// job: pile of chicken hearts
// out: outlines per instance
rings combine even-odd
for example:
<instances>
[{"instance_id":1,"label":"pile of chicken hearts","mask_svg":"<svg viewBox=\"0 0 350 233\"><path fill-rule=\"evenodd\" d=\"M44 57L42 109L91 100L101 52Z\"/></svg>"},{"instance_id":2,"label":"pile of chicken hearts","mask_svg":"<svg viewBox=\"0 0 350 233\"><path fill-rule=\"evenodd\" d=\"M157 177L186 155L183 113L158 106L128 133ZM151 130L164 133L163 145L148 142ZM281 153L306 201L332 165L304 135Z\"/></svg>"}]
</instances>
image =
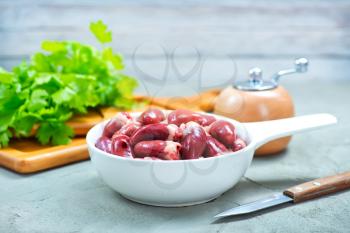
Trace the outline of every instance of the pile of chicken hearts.
<instances>
[{"instance_id":1,"label":"pile of chicken hearts","mask_svg":"<svg viewBox=\"0 0 350 233\"><path fill-rule=\"evenodd\" d=\"M247 144L236 134L234 125L228 121L218 120L213 116L182 109L169 112L167 115L162 111L158 109L149 109L141 114L138 118L133 118L128 112L120 112L106 124L102 135L97 141L95 146L104 151L118 156L134 158L139 158L157 160L183 160L217 156L229 152L241 150Z\"/></svg>"}]
</instances>

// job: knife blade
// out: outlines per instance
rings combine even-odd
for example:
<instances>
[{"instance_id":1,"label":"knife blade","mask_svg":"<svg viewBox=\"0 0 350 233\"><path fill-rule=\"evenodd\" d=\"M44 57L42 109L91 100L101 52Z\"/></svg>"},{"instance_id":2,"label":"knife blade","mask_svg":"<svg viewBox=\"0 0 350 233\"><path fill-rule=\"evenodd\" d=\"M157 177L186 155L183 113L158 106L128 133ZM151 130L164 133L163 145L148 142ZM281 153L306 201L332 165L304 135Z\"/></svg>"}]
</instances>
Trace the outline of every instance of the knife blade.
<instances>
[{"instance_id":1,"label":"knife blade","mask_svg":"<svg viewBox=\"0 0 350 233\"><path fill-rule=\"evenodd\" d=\"M281 193L278 193L263 199L246 204L230 209L219 214L214 216L214 218L220 218L230 216L245 214L268 208L274 206L284 203L289 202L293 202L293 199Z\"/></svg>"},{"instance_id":2,"label":"knife blade","mask_svg":"<svg viewBox=\"0 0 350 233\"><path fill-rule=\"evenodd\" d=\"M318 179L294 186L283 191L283 193L278 193L263 199L259 200L246 204L227 210L221 213L214 216L214 218L221 218L231 216L246 214L264 209L285 203L290 202L296 203L315 198L328 194L340 191L345 189L350 188L350 172L345 172L345 173Z\"/></svg>"}]
</instances>

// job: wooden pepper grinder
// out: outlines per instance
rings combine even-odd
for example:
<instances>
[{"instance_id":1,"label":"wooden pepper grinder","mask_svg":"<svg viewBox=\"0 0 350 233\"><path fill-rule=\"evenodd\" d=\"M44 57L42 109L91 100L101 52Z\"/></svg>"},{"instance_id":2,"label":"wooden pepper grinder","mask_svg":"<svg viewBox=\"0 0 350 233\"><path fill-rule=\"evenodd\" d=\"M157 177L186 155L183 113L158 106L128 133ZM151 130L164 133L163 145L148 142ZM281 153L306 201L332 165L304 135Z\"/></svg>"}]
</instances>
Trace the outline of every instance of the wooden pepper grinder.
<instances>
[{"instance_id":1,"label":"wooden pepper grinder","mask_svg":"<svg viewBox=\"0 0 350 233\"><path fill-rule=\"evenodd\" d=\"M254 68L249 71L249 80L235 83L232 87L230 86L220 92L215 102L214 113L229 117L241 122L249 122L264 121L285 118L294 116L294 106L293 101L287 90L278 84L281 76L297 73L303 73L307 71L308 65L308 60L305 58L300 58L295 60L295 68L278 71L270 80L263 80L261 68ZM291 137L286 137L272 141L260 147L256 152L256 156L273 154L281 151L285 149L290 141Z\"/></svg>"}]
</instances>

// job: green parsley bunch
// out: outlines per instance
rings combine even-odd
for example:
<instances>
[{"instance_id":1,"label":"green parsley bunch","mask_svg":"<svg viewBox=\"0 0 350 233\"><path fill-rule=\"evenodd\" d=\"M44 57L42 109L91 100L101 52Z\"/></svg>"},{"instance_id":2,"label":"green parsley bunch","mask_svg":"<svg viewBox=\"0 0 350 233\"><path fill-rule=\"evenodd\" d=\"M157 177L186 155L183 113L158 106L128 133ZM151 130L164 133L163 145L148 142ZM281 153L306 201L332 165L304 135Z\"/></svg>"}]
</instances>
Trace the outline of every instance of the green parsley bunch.
<instances>
[{"instance_id":1,"label":"green parsley bunch","mask_svg":"<svg viewBox=\"0 0 350 233\"><path fill-rule=\"evenodd\" d=\"M43 144L67 144L73 136L73 130L64 123L76 113L86 114L89 108L104 106L115 106L121 108L131 108L134 103L132 96L133 91L137 85L137 81L121 72L124 67L121 55L114 53L111 47L105 44L112 41L112 34L101 20L90 24L90 30L103 45L101 51L91 46L71 41L43 41L42 48L45 52L34 53L29 63L24 62L13 68L13 72L8 72L0 67L0 147L6 147L11 137L26 137L30 135L34 126L38 126L34 136Z\"/></svg>"}]
</instances>

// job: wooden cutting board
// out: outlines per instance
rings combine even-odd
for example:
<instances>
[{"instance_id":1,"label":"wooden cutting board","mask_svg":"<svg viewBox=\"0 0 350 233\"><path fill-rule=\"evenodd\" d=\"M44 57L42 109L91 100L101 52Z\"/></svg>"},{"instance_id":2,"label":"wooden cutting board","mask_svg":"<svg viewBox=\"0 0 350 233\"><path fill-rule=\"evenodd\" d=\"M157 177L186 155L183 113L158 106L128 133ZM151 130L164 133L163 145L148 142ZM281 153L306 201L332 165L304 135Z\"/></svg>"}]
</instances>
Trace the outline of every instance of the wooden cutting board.
<instances>
[{"instance_id":1,"label":"wooden cutting board","mask_svg":"<svg viewBox=\"0 0 350 233\"><path fill-rule=\"evenodd\" d=\"M0 165L19 173L31 173L48 169L79 161L88 159L89 157L85 140L85 136L89 129L96 124L112 117L120 110L112 108L104 108L99 111L92 111L85 115L78 115L72 118L67 124L72 127L77 137L73 139L71 143L67 145L53 146L44 146L40 144L33 139L18 139L12 140L7 148L0 149ZM165 109L172 109L185 108L195 110L208 111L212 111L215 98L218 94L220 90L210 90L195 96L184 97L180 98L170 98L166 97L156 98L145 96L138 96L134 98L139 102L146 104L141 104L132 111L143 111L150 107L155 107Z\"/></svg>"}]
</instances>

